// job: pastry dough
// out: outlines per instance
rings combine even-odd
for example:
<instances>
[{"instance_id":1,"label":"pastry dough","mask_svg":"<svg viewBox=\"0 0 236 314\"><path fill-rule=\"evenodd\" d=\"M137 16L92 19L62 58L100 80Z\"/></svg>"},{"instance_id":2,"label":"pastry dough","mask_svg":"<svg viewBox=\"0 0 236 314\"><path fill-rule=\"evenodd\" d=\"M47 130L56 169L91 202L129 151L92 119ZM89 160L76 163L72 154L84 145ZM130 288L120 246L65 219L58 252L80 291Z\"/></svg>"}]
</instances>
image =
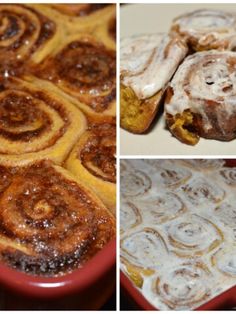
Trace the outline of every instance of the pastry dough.
<instances>
[{"instance_id":1,"label":"pastry dough","mask_svg":"<svg viewBox=\"0 0 236 314\"><path fill-rule=\"evenodd\" d=\"M136 133L142 133L148 130L159 108L162 97L167 85L173 74L182 60L186 55L187 49L184 43L178 38L174 38L167 35L159 34L153 34L151 35L144 35L123 39L121 43L121 60L120 64L121 84L121 90L120 101L121 107L120 111L121 119L121 126L129 131Z\"/></svg>"}]
</instances>

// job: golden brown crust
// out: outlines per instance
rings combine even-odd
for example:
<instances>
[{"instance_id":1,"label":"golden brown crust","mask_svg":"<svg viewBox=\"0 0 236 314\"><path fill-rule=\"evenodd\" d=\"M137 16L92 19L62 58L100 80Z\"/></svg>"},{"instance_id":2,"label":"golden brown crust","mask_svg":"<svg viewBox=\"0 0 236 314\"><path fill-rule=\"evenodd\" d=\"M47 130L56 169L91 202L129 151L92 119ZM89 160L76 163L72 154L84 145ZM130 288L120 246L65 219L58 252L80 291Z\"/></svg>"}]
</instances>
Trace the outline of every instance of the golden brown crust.
<instances>
[{"instance_id":1,"label":"golden brown crust","mask_svg":"<svg viewBox=\"0 0 236 314\"><path fill-rule=\"evenodd\" d=\"M120 105L121 127L133 133L145 133L149 128L160 106L160 102L163 94L162 90L155 95L150 98L142 100L138 99L133 90L129 87L122 85L120 87Z\"/></svg>"}]
</instances>

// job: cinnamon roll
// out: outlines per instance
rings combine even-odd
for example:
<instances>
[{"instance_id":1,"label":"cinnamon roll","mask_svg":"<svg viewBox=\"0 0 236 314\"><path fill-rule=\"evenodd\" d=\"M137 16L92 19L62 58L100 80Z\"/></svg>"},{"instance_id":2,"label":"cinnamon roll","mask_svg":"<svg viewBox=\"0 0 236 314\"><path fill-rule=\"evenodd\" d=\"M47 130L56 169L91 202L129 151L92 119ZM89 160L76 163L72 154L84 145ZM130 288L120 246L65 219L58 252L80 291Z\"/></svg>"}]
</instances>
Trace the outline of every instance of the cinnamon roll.
<instances>
[{"instance_id":1,"label":"cinnamon roll","mask_svg":"<svg viewBox=\"0 0 236 314\"><path fill-rule=\"evenodd\" d=\"M123 172L121 175L121 187L120 185L121 195L122 195L126 197L136 197L143 194L147 193L150 189L152 185L152 182L150 178L145 172L138 170L130 170Z\"/></svg>"},{"instance_id":2,"label":"cinnamon roll","mask_svg":"<svg viewBox=\"0 0 236 314\"><path fill-rule=\"evenodd\" d=\"M9 77L10 78L1 80L0 91L0 164L9 166L24 165L33 161L43 159L49 159L61 164L74 144L86 127L86 122L84 117L80 111L69 102L56 94L52 88L48 87L46 82L35 82L33 84L17 78Z\"/></svg>"},{"instance_id":3,"label":"cinnamon roll","mask_svg":"<svg viewBox=\"0 0 236 314\"><path fill-rule=\"evenodd\" d=\"M212 261L212 265L217 268L220 272L227 276L236 278L236 247L234 246L231 247L226 249L222 248L221 248L214 254L213 255L211 261Z\"/></svg>"},{"instance_id":4,"label":"cinnamon roll","mask_svg":"<svg viewBox=\"0 0 236 314\"><path fill-rule=\"evenodd\" d=\"M144 219L147 224L151 225L158 225L167 221L175 218L181 214L186 211L186 207L180 197L174 193L170 192L163 193L159 192L151 194L147 197L140 198L137 202L133 201L136 206L134 207L141 212ZM122 210L121 213L122 215Z\"/></svg>"},{"instance_id":5,"label":"cinnamon roll","mask_svg":"<svg viewBox=\"0 0 236 314\"><path fill-rule=\"evenodd\" d=\"M28 273L37 274L46 276L59 275L82 265L115 236L115 226L114 219L98 198L67 171L61 167L53 165L49 162L44 161L27 167L7 170L6 174L8 181L1 177L0 211L0 260L15 268Z\"/></svg>"},{"instance_id":6,"label":"cinnamon roll","mask_svg":"<svg viewBox=\"0 0 236 314\"><path fill-rule=\"evenodd\" d=\"M176 310L181 310L195 308L206 301L211 295L211 288L209 282L212 276L206 265L200 262L193 263L191 262L186 262L181 265L177 265L173 266L164 273L157 278L153 288L155 293L161 298L161 302L167 306L167 309Z\"/></svg>"},{"instance_id":7,"label":"cinnamon roll","mask_svg":"<svg viewBox=\"0 0 236 314\"><path fill-rule=\"evenodd\" d=\"M88 115L93 116L103 117L107 115L115 116L116 81L116 59L114 50L109 49L101 42L97 41L95 37L91 35L78 35L67 38L67 43L49 58L33 71L36 76L49 81L56 85L66 95L68 99Z\"/></svg>"},{"instance_id":8,"label":"cinnamon roll","mask_svg":"<svg viewBox=\"0 0 236 314\"><path fill-rule=\"evenodd\" d=\"M184 185L180 187L180 189L191 203L196 205L207 204L205 203L212 204L216 204L221 202L225 197L225 191L214 182L210 181L198 176L195 176L191 181Z\"/></svg>"},{"instance_id":9,"label":"cinnamon roll","mask_svg":"<svg viewBox=\"0 0 236 314\"><path fill-rule=\"evenodd\" d=\"M144 228L126 236L122 238L121 243L122 252L122 256L127 259L128 256L129 260L129 263L138 267L145 269L151 269L153 270L160 267L165 261L168 251L167 247L163 238L159 232L152 228Z\"/></svg>"},{"instance_id":10,"label":"cinnamon roll","mask_svg":"<svg viewBox=\"0 0 236 314\"><path fill-rule=\"evenodd\" d=\"M151 35L141 35L134 37L123 39L121 43L121 59L120 63L121 81L120 109L121 121L121 126L127 130L134 133L142 133L148 130L160 106L161 100L166 87L169 81L179 64L185 56L187 52L187 48L180 39L161 34L153 34Z\"/></svg>"},{"instance_id":11,"label":"cinnamon roll","mask_svg":"<svg viewBox=\"0 0 236 314\"><path fill-rule=\"evenodd\" d=\"M174 249L173 252L181 257L186 257L190 258L196 255L201 255L211 251L218 247L222 242L224 238L221 230L213 223L207 219L198 215L188 215L177 219L169 224L167 228L168 239L170 244Z\"/></svg>"},{"instance_id":12,"label":"cinnamon roll","mask_svg":"<svg viewBox=\"0 0 236 314\"><path fill-rule=\"evenodd\" d=\"M1 23L0 32L0 75L8 76L11 75L16 75L22 72L24 64L30 61L38 62L44 59L47 55L51 53L54 48L55 44L59 39L59 34L60 32L56 24L42 13L26 5L20 4L0 4L0 19Z\"/></svg>"},{"instance_id":13,"label":"cinnamon roll","mask_svg":"<svg viewBox=\"0 0 236 314\"><path fill-rule=\"evenodd\" d=\"M70 154L65 164L68 170L69 170L88 186L99 196L106 206L108 206L115 213L116 197L116 157L115 159L116 151L116 130L114 125L106 124L101 125L95 125L92 127L82 135Z\"/></svg>"},{"instance_id":14,"label":"cinnamon roll","mask_svg":"<svg viewBox=\"0 0 236 314\"><path fill-rule=\"evenodd\" d=\"M224 161L219 159L182 159L184 160L180 160L184 165L188 166L193 169L195 169L207 171L215 170L219 169L224 165Z\"/></svg>"},{"instance_id":15,"label":"cinnamon roll","mask_svg":"<svg viewBox=\"0 0 236 314\"><path fill-rule=\"evenodd\" d=\"M208 9L202 9L187 13L182 15L176 18L173 22L171 29L171 34L176 34L182 37L187 42L191 49L196 51L205 50L217 49L222 50L232 50L235 48L236 32L236 14L231 13L218 10Z\"/></svg>"},{"instance_id":16,"label":"cinnamon roll","mask_svg":"<svg viewBox=\"0 0 236 314\"><path fill-rule=\"evenodd\" d=\"M165 114L167 125L174 136L182 142L191 145L196 145L200 137L225 141L229 141L235 138L236 130L236 114L234 108L235 82L236 72L236 53L228 51L223 52L213 51L196 53L186 58L177 71L168 89L165 101Z\"/></svg>"},{"instance_id":17,"label":"cinnamon roll","mask_svg":"<svg viewBox=\"0 0 236 314\"><path fill-rule=\"evenodd\" d=\"M142 217L140 212L138 208L135 205L128 201L121 200L120 213L120 226L121 226L120 230L122 234L124 231L132 229L139 225L142 221ZM1 186L0 188L1 190Z\"/></svg>"},{"instance_id":18,"label":"cinnamon roll","mask_svg":"<svg viewBox=\"0 0 236 314\"><path fill-rule=\"evenodd\" d=\"M225 183L231 186L236 186L236 169L235 167L231 168L225 168L227 167L223 168L219 171L220 176L223 178L223 179Z\"/></svg>"}]
</instances>

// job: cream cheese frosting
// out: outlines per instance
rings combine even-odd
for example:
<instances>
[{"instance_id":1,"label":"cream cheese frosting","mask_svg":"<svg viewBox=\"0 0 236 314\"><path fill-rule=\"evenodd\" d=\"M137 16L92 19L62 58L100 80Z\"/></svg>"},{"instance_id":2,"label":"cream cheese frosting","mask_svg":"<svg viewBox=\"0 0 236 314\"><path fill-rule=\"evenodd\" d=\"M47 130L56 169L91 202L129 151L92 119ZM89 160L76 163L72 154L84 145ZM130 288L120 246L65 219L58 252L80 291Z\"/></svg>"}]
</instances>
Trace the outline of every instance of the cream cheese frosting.
<instances>
[{"instance_id":1,"label":"cream cheese frosting","mask_svg":"<svg viewBox=\"0 0 236 314\"><path fill-rule=\"evenodd\" d=\"M173 38L169 35L157 33L158 34L143 35L135 36L121 40L120 61L120 65L121 81L124 85L132 88L139 99L147 99L166 87L168 82L174 73L179 64L187 54L187 47L177 38Z\"/></svg>"}]
</instances>

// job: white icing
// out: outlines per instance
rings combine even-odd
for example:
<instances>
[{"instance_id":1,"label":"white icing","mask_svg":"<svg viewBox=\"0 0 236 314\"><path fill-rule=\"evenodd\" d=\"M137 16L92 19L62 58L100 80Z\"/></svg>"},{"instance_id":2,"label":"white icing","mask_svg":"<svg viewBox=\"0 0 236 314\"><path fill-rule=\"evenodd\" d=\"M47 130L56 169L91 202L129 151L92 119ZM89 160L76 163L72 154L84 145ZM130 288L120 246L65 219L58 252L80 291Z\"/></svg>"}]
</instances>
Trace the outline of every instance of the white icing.
<instances>
[{"instance_id":1,"label":"white icing","mask_svg":"<svg viewBox=\"0 0 236 314\"><path fill-rule=\"evenodd\" d=\"M201 45L207 45L217 40L222 40L227 39L229 42L229 48L236 39L236 15L230 14L230 13L217 10L203 10L205 9L191 12L183 15L178 18L176 18L173 24L174 28L178 26L180 34L185 34L192 37L196 38Z\"/></svg>"},{"instance_id":2,"label":"white icing","mask_svg":"<svg viewBox=\"0 0 236 314\"><path fill-rule=\"evenodd\" d=\"M220 52L212 50L214 51L199 52L187 57L180 66L175 74L173 79L170 84L174 94L169 103L165 103L165 112L174 115L183 113L184 110L189 109L193 112L198 113L203 117L203 127L206 130L210 129L214 127L208 118L205 111L205 102L210 101L217 102L214 108L217 115L217 122L220 127L231 114L236 112L236 67L231 73L228 69L227 58L236 58L236 53L227 51L223 52ZM225 119L221 119L223 115Z\"/></svg>"},{"instance_id":3,"label":"white icing","mask_svg":"<svg viewBox=\"0 0 236 314\"><path fill-rule=\"evenodd\" d=\"M178 40L174 40L170 45L171 39L168 35L156 34L152 34L150 35L144 35L123 39L121 42L120 65L121 79L123 84L132 88L138 97L141 99L149 98L164 88L169 81L179 64L185 56L187 52L187 48L184 47L182 43L180 46ZM166 47L170 44L169 50L167 58L165 58L165 53Z\"/></svg>"},{"instance_id":4,"label":"white icing","mask_svg":"<svg viewBox=\"0 0 236 314\"><path fill-rule=\"evenodd\" d=\"M132 264L143 268L148 267L155 272L151 275L142 274L143 280L143 285L140 291L149 302L159 309L164 310L176 309L180 310L193 309L197 307L230 288L236 284L235 270L236 264L235 248L236 244L236 213L235 186L226 182L219 171L226 169L221 160L207 160L199 162L190 159L186 163L182 160L133 160L129 159L129 170L134 173L141 170L147 174L152 182L151 188L143 194L136 197L129 197L121 192L121 197L122 201L133 203L138 210L141 218L140 223L132 227L128 227L121 236L121 255ZM175 170L176 174L191 174L186 176L181 176L177 186L169 184L169 176L166 182L161 174L171 170ZM158 234L148 233L149 229L157 230ZM189 193L183 190L186 186L192 188ZM126 264L121 264L122 271L126 272ZM165 283L169 286L169 294L166 293ZM179 210L183 203L185 210ZM121 191L123 184L123 178L121 178ZM173 176L174 183L177 176ZM174 299L176 306L172 305Z\"/></svg>"}]
</instances>

